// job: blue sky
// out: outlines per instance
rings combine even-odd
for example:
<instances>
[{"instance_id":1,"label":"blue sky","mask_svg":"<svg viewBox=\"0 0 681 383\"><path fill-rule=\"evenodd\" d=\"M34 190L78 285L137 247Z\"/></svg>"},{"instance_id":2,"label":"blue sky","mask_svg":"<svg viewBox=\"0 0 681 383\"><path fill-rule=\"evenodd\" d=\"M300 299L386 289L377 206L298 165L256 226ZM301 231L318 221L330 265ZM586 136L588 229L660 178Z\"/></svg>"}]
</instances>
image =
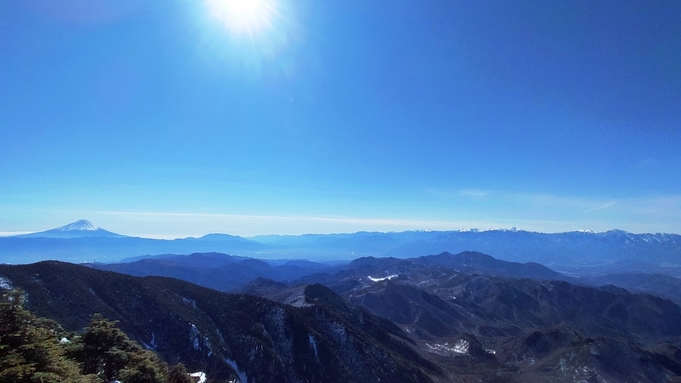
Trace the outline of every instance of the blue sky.
<instances>
[{"instance_id":1,"label":"blue sky","mask_svg":"<svg viewBox=\"0 0 681 383\"><path fill-rule=\"evenodd\" d=\"M210 1L75 0L68 2L25 0L0 2L0 234L44 230L83 218L112 231L133 235L175 238L219 232L243 235L504 227L550 232L584 229L681 233L681 1L547 1L266 0L267 11L238 25L251 27L251 34L235 28L235 18L218 16Z\"/></svg>"}]
</instances>

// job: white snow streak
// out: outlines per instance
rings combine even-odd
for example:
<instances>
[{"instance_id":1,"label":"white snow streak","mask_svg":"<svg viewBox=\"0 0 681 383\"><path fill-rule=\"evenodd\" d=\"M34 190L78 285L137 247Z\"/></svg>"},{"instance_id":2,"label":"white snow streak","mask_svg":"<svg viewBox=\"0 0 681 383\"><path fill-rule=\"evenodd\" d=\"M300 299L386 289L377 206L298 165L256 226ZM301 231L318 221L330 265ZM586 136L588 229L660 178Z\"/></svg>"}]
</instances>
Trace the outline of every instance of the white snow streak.
<instances>
[{"instance_id":1,"label":"white snow streak","mask_svg":"<svg viewBox=\"0 0 681 383\"><path fill-rule=\"evenodd\" d=\"M431 353L437 354L443 356L454 356L458 354L467 354L469 350L469 342L463 339L459 339L455 345L451 346L446 342L443 344L430 344L426 343L427 351Z\"/></svg>"},{"instance_id":2,"label":"white snow streak","mask_svg":"<svg viewBox=\"0 0 681 383\"><path fill-rule=\"evenodd\" d=\"M189 375L194 378L198 378L198 383L205 383L207 378L206 379L206 374L203 372L196 372L194 373L190 373Z\"/></svg>"},{"instance_id":3,"label":"white snow streak","mask_svg":"<svg viewBox=\"0 0 681 383\"><path fill-rule=\"evenodd\" d=\"M310 333L309 336L309 340L310 344L313 348L315 355L316 358L318 358L318 351L316 342L314 338Z\"/></svg>"},{"instance_id":4,"label":"white snow streak","mask_svg":"<svg viewBox=\"0 0 681 383\"><path fill-rule=\"evenodd\" d=\"M392 275L388 276L380 278L374 278L370 276L368 277L371 281L375 282L379 282L385 280L390 280L394 278L398 277L398 275Z\"/></svg>"},{"instance_id":5,"label":"white snow streak","mask_svg":"<svg viewBox=\"0 0 681 383\"><path fill-rule=\"evenodd\" d=\"M230 365L234 370L236 372L239 379L240 383L248 383L248 381L246 373L242 372L239 368L237 364L234 360L226 358L224 358L224 361Z\"/></svg>"},{"instance_id":6,"label":"white snow streak","mask_svg":"<svg viewBox=\"0 0 681 383\"><path fill-rule=\"evenodd\" d=\"M198 330L194 324L191 324L191 327L190 340L193 344L193 348L196 350L200 349L199 348L199 336L200 334Z\"/></svg>"}]
</instances>

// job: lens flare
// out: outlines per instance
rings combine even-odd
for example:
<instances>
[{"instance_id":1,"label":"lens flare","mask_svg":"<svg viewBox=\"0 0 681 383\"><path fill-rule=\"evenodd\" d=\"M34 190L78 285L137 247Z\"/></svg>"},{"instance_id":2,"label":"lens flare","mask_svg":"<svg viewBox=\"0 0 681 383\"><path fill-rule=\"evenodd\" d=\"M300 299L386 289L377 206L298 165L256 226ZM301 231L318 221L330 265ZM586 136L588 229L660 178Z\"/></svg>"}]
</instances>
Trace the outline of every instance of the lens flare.
<instances>
[{"instance_id":1,"label":"lens flare","mask_svg":"<svg viewBox=\"0 0 681 383\"><path fill-rule=\"evenodd\" d=\"M273 19L277 13L275 0L206 0L207 7L211 15L221 22L227 30L238 35L246 34L254 36L272 27Z\"/></svg>"}]
</instances>

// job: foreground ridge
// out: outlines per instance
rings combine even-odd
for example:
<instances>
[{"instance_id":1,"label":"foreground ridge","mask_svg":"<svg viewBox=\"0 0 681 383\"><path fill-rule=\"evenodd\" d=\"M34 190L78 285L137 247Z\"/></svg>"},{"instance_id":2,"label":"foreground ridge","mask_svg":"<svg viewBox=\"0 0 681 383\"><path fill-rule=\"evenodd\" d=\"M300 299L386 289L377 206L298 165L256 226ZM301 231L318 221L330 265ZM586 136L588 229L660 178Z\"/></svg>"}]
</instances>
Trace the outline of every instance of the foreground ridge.
<instances>
[{"instance_id":1,"label":"foreground ridge","mask_svg":"<svg viewBox=\"0 0 681 383\"><path fill-rule=\"evenodd\" d=\"M579 381L658 382L681 377L681 308L670 301L613 287L591 288L557 280L529 279L457 270L455 265L477 263L494 272L494 261L482 253L444 254L411 260L364 258L333 274L315 273L293 283L272 282L261 278L248 285L249 294L226 294L167 277L136 277L59 262L45 262L20 266L0 265L1 285L20 287L26 291L32 311L60 322L67 330L82 328L96 311L119 322L123 330L147 348L158 353L169 363L183 362L192 371L204 371L212 380L249 382L346 381L365 382L394 381L414 382L497 381L569 382Z\"/></svg>"}]
</instances>

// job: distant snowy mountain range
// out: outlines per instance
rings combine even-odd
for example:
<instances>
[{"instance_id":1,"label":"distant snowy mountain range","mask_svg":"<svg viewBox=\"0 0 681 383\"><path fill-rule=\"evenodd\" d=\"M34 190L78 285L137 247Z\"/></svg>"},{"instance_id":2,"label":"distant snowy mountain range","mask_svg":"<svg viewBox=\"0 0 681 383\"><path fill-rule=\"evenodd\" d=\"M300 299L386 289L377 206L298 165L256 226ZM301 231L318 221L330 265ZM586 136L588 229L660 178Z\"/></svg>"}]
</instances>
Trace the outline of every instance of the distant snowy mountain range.
<instances>
[{"instance_id":1,"label":"distant snowy mountain range","mask_svg":"<svg viewBox=\"0 0 681 383\"><path fill-rule=\"evenodd\" d=\"M117 262L126 258L165 254L188 254L200 252L215 252L266 259L350 260L366 256L389 256L403 258L448 252L479 251L505 261L520 262L536 262L568 275L598 275L622 272L652 272L681 277L681 236L676 234L635 234L620 230L614 230L598 233L582 231L549 234L512 229L445 231L367 232L343 234L272 235L247 238L225 234L209 234L199 238L165 240L131 237L107 231L86 220L80 220L65 226L41 232L0 238L0 261L7 263L27 263L49 259L73 262Z\"/></svg>"}]
</instances>

